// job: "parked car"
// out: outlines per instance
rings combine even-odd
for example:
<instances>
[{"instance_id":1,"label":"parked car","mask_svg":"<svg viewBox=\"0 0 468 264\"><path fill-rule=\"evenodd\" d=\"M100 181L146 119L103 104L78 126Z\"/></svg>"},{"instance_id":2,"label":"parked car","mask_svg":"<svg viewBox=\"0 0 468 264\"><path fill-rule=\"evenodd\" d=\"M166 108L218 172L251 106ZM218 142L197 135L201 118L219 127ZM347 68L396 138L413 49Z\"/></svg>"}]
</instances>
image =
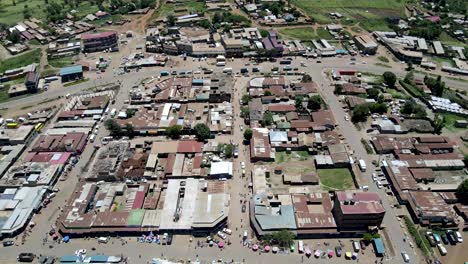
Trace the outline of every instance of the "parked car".
<instances>
[{"instance_id":1,"label":"parked car","mask_svg":"<svg viewBox=\"0 0 468 264\"><path fill-rule=\"evenodd\" d=\"M247 205L243 204L241 209L243 214L244 213L246 212L246 206Z\"/></svg>"},{"instance_id":2,"label":"parked car","mask_svg":"<svg viewBox=\"0 0 468 264\"><path fill-rule=\"evenodd\" d=\"M226 238L226 234L225 234L220 231L218 231L217 233L217 237L218 235L221 239L225 240Z\"/></svg>"},{"instance_id":3,"label":"parked car","mask_svg":"<svg viewBox=\"0 0 468 264\"><path fill-rule=\"evenodd\" d=\"M446 246L449 242L446 235L444 234L442 234L441 237L442 242L443 242Z\"/></svg>"},{"instance_id":4,"label":"parked car","mask_svg":"<svg viewBox=\"0 0 468 264\"><path fill-rule=\"evenodd\" d=\"M242 161L241 164L241 168L244 169L245 169L245 162Z\"/></svg>"},{"instance_id":5,"label":"parked car","mask_svg":"<svg viewBox=\"0 0 468 264\"><path fill-rule=\"evenodd\" d=\"M4 247L8 247L14 245L14 242L9 240L7 241L3 241L3 245Z\"/></svg>"},{"instance_id":6,"label":"parked car","mask_svg":"<svg viewBox=\"0 0 468 264\"><path fill-rule=\"evenodd\" d=\"M409 263L410 262L410 258L408 254L406 252L402 251L401 254L403 259L405 263Z\"/></svg>"},{"instance_id":7,"label":"parked car","mask_svg":"<svg viewBox=\"0 0 468 264\"><path fill-rule=\"evenodd\" d=\"M20 253L17 258L18 261L21 262L32 262L34 260L35 256L35 254L31 253Z\"/></svg>"},{"instance_id":8,"label":"parked car","mask_svg":"<svg viewBox=\"0 0 468 264\"><path fill-rule=\"evenodd\" d=\"M173 236L172 234L168 234L166 238L166 245L171 245L172 244Z\"/></svg>"},{"instance_id":9,"label":"parked car","mask_svg":"<svg viewBox=\"0 0 468 264\"><path fill-rule=\"evenodd\" d=\"M230 235L232 234L232 230L231 230L227 228L223 228L223 230L222 231L227 234Z\"/></svg>"},{"instance_id":10,"label":"parked car","mask_svg":"<svg viewBox=\"0 0 468 264\"><path fill-rule=\"evenodd\" d=\"M335 252L337 257L341 257L342 253L342 249L341 246L336 246L335 248Z\"/></svg>"}]
</instances>

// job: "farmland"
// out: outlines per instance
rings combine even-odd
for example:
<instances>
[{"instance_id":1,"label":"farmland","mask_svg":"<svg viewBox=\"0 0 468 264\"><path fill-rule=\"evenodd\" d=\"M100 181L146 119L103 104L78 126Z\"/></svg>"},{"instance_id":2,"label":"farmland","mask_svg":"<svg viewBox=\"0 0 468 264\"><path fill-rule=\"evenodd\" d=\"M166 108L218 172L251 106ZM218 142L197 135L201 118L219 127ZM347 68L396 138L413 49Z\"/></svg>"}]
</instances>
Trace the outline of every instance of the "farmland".
<instances>
[{"instance_id":1,"label":"farmland","mask_svg":"<svg viewBox=\"0 0 468 264\"><path fill-rule=\"evenodd\" d=\"M12 25L25 19L23 14L26 4L32 17L45 21L46 17L46 11L45 9L46 5L44 0L32 0L26 1L24 0L20 1L16 1L14 6L13 3L15 1L5 0L0 0L0 23L8 25ZM77 11L76 16L78 17L82 17L88 14L97 12L99 9L97 5L93 5L89 2L85 1L81 1L77 7L64 6L64 10L69 10L73 9ZM58 3L63 4L63 0L59 0Z\"/></svg>"},{"instance_id":2,"label":"farmland","mask_svg":"<svg viewBox=\"0 0 468 264\"><path fill-rule=\"evenodd\" d=\"M385 17L400 15L404 13L405 0L390 1L380 0L352 0L348 1L342 0L293 0L292 3L306 12L311 17L320 23L328 23L332 22L328 15L331 12L338 12L347 17L359 23L359 25L367 30L387 30L388 28L385 22Z\"/></svg>"}]
</instances>

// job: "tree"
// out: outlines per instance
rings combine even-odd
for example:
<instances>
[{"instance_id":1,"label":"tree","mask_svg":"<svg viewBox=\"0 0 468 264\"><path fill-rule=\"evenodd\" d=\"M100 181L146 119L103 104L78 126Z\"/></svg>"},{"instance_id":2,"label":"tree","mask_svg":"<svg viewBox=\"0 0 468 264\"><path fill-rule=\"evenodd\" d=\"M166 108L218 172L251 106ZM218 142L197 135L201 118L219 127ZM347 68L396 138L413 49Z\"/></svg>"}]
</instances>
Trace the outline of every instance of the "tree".
<instances>
[{"instance_id":1,"label":"tree","mask_svg":"<svg viewBox=\"0 0 468 264\"><path fill-rule=\"evenodd\" d=\"M137 110L135 109L126 109L126 112L127 118L130 118L134 116Z\"/></svg>"},{"instance_id":2,"label":"tree","mask_svg":"<svg viewBox=\"0 0 468 264\"><path fill-rule=\"evenodd\" d=\"M376 113L383 114L387 112L388 110L388 106L384 103L372 103L368 105L369 111L372 113Z\"/></svg>"},{"instance_id":3,"label":"tree","mask_svg":"<svg viewBox=\"0 0 468 264\"><path fill-rule=\"evenodd\" d=\"M384 81L390 88L394 88L397 79L396 75L392 72L387 72L389 71L385 72L384 71L383 77Z\"/></svg>"},{"instance_id":4,"label":"tree","mask_svg":"<svg viewBox=\"0 0 468 264\"><path fill-rule=\"evenodd\" d=\"M268 242L272 243L276 243L281 247L289 247L293 242L295 237L294 233L291 232L287 230L280 230L282 231L275 232L268 236L267 237L270 241Z\"/></svg>"},{"instance_id":5,"label":"tree","mask_svg":"<svg viewBox=\"0 0 468 264\"><path fill-rule=\"evenodd\" d=\"M263 39L264 38L269 37L269 32L267 30L263 29L259 29L259 31Z\"/></svg>"},{"instance_id":6,"label":"tree","mask_svg":"<svg viewBox=\"0 0 468 264\"><path fill-rule=\"evenodd\" d=\"M168 16L167 14L166 20L167 18L167 22L169 26L174 26L176 21L176 19L174 15L173 14L169 14Z\"/></svg>"},{"instance_id":7,"label":"tree","mask_svg":"<svg viewBox=\"0 0 468 264\"><path fill-rule=\"evenodd\" d=\"M369 243L370 242L372 241L373 237L371 233L364 233L363 236L363 240Z\"/></svg>"},{"instance_id":8,"label":"tree","mask_svg":"<svg viewBox=\"0 0 468 264\"><path fill-rule=\"evenodd\" d=\"M211 26L211 24L209 20L205 19L206 20L203 20L199 22L199 26L205 28L205 29L209 29Z\"/></svg>"},{"instance_id":9,"label":"tree","mask_svg":"<svg viewBox=\"0 0 468 264\"><path fill-rule=\"evenodd\" d=\"M18 43L20 41L21 37L21 36L18 30L13 30L10 32L11 31L6 31L11 33L8 34L8 40L9 40L14 43Z\"/></svg>"},{"instance_id":10,"label":"tree","mask_svg":"<svg viewBox=\"0 0 468 264\"><path fill-rule=\"evenodd\" d=\"M249 117L250 110L249 107L241 107L241 117L245 117L243 118Z\"/></svg>"},{"instance_id":11,"label":"tree","mask_svg":"<svg viewBox=\"0 0 468 264\"><path fill-rule=\"evenodd\" d=\"M265 126L270 126L273 122L273 114L271 113L272 112L266 111L263 116L262 125Z\"/></svg>"},{"instance_id":12,"label":"tree","mask_svg":"<svg viewBox=\"0 0 468 264\"><path fill-rule=\"evenodd\" d=\"M308 74L304 74L302 77L301 81L305 83L311 82L313 81L311 76Z\"/></svg>"},{"instance_id":13,"label":"tree","mask_svg":"<svg viewBox=\"0 0 468 264\"><path fill-rule=\"evenodd\" d=\"M179 138L182 130L182 127L179 125L172 125L174 126L167 127L165 131L166 131L167 136L173 139L175 139Z\"/></svg>"},{"instance_id":14,"label":"tree","mask_svg":"<svg viewBox=\"0 0 468 264\"><path fill-rule=\"evenodd\" d=\"M224 152L223 150L224 155L228 158L231 158L233 156L234 152L234 145L232 144L227 144L225 145L224 146Z\"/></svg>"},{"instance_id":15,"label":"tree","mask_svg":"<svg viewBox=\"0 0 468 264\"><path fill-rule=\"evenodd\" d=\"M414 73L413 71L409 71L405 76L405 77L403 81L406 83L413 85L414 79Z\"/></svg>"},{"instance_id":16,"label":"tree","mask_svg":"<svg viewBox=\"0 0 468 264\"><path fill-rule=\"evenodd\" d=\"M300 112L302 112L303 108L303 104L304 98L301 96L296 96L295 99L295 105L296 109Z\"/></svg>"},{"instance_id":17,"label":"tree","mask_svg":"<svg viewBox=\"0 0 468 264\"><path fill-rule=\"evenodd\" d=\"M320 110L321 106L323 102L322 97L321 99L320 95L315 95L310 98L309 98L308 102L307 107L309 110L314 111Z\"/></svg>"},{"instance_id":18,"label":"tree","mask_svg":"<svg viewBox=\"0 0 468 264\"><path fill-rule=\"evenodd\" d=\"M370 113L369 108L367 104L360 104L362 105L358 105L353 109L352 114L352 121L355 122L362 122L366 121Z\"/></svg>"},{"instance_id":19,"label":"tree","mask_svg":"<svg viewBox=\"0 0 468 264\"><path fill-rule=\"evenodd\" d=\"M406 70L408 71L412 71L413 69L413 63L412 62L408 62Z\"/></svg>"},{"instance_id":20,"label":"tree","mask_svg":"<svg viewBox=\"0 0 468 264\"><path fill-rule=\"evenodd\" d=\"M243 105L244 103L244 105L247 104L252 100L251 96L248 94L244 94L241 99Z\"/></svg>"},{"instance_id":21,"label":"tree","mask_svg":"<svg viewBox=\"0 0 468 264\"><path fill-rule=\"evenodd\" d=\"M417 103L412 99L411 100L407 100L402 107L400 111L402 114L407 115L409 116L414 115L415 117L422 118L427 116L427 114L424 107L421 105Z\"/></svg>"},{"instance_id":22,"label":"tree","mask_svg":"<svg viewBox=\"0 0 468 264\"><path fill-rule=\"evenodd\" d=\"M133 137L134 133L134 128L132 124L131 123L127 123L125 126L125 130L127 134L129 137Z\"/></svg>"},{"instance_id":23,"label":"tree","mask_svg":"<svg viewBox=\"0 0 468 264\"><path fill-rule=\"evenodd\" d=\"M271 96L272 95L271 91L267 90L266 92L265 90L264 96Z\"/></svg>"},{"instance_id":24,"label":"tree","mask_svg":"<svg viewBox=\"0 0 468 264\"><path fill-rule=\"evenodd\" d=\"M437 134L441 134L442 132L442 130L445 125L446 121L445 116L442 116L442 118L439 114L435 114L434 119L434 132Z\"/></svg>"},{"instance_id":25,"label":"tree","mask_svg":"<svg viewBox=\"0 0 468 264\"><path fill-rule=\"evenodd\" d=\"M334 93L337 94L341 94L341 93L343 90L343 86L341 85L336 85L335 88Z\"/></svg>"},{"instance_id":26,"label":"tree","mask_svg":"<svg viewBox=\"0 0 468 264\"><path fill-rule=\"evenodd\" d=\"M196 136L199 141L204 141L210 138L210 130L208 126L206 124L202 123L198 123L194 128L194 132Z\"/></svg>"},{"instance_id":27,"label":"tree","mask_svg":"<svg viewBox=\"0 0 468 264\"><path fill-rule=\"evenodd\" d=\"M456 193L455 193L460 203L461 202L463 204L468 204L468 179L465 179L458 187L456 190Z\"/></svg>"},{"instance_id":28,"label":"tree","mask_svg":"<svg viewBox=\"0 0 468 264\"><path fill-rule=\"evenodd\" d=\"M250 142L251 138L252 140L253 135L253 131L249 128L247 128L244 132L244 139L249 142Z\"/></svg>"},{"instance_id":29,"label":"tree","mask_svg":"<svg viewBox=\"0 0 468 264\"><path fill-rule=\"evenodd\" d=\"M115 119L107 119L104 124L106 128L110 133L112 136L116 136L121 134L121 128L120 126Z\"/></svg>"},{"instance_id":30,"label":"tree","mask_svg":"<svg viewBox=\"0 0 468 264\"><path fill-rule=\"evenodd\" d=\"M371 88L367 90L368 97L373 99L377 99L380 93L380 90L377 88Z\"/></svg>"}]
</instances>

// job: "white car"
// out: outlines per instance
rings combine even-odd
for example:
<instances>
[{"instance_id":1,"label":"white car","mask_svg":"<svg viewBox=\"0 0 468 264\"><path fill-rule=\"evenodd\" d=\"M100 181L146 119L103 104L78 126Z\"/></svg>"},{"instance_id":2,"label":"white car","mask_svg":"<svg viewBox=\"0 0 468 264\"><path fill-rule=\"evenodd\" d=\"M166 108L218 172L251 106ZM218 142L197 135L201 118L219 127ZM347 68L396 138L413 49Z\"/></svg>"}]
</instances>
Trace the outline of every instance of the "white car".
<instances>
[{"instance_id":1,"label":"white car","mask_svg":"<svg viewBox=\"0 0 468 264\"><path fill-rule=\"evenodd\" d=\"M457 238L457 240L460 244L461 243L463 242L463 238L460 232L458 231L456 231L455 234Z\"/></svg>"},{"instance_id":2,"label":"white car","mask_svg":"<svg viewBox=\"0 0 468 264\"><path fill-rule=\"evenodd\" d=\"M226 238L226 234L225 234L220 231L218 231L217 234L221 239L225 240Z\"/></svg>"},{"instance_id":3,"label":"white car","mask_svg":"<svg viewBox=\"0 0 468 264\"><path fill-rule=\"evenodd\" d=\"M231 230L227 228L223 228L223 230L222 231L227 234L230 235L232 234L232 230Z\"/></svg>"},{"instance_id":4,"label":"white car","mask_svg":"<svg viewBox=\"0 0 468 264\"><path fill-rule=\"evenodd\" d=\"M410 258L408 254L406 252L402 251L401 254L403 259L405 263L409 263L410 262Z\"/></svg>"},{"instance_id":5,"label":"white car","mask_svg":"<svg viewBox=\"0 0 468 264\"><path fill-rule=\"evenodd\" d=\"M241 132L242 131L244 130L244 126L242 124L240 127Z\"/></svg>"},{"instance_id":6,"label":"white car","mask_svg":"<svg viewBox=\"0 0 468 264\"><path fill-rule=\"evenodd\" d=\"M245 162L242 161L241 164L241 168L244 169L245 169Z\"/></svg>"}]
</instances>

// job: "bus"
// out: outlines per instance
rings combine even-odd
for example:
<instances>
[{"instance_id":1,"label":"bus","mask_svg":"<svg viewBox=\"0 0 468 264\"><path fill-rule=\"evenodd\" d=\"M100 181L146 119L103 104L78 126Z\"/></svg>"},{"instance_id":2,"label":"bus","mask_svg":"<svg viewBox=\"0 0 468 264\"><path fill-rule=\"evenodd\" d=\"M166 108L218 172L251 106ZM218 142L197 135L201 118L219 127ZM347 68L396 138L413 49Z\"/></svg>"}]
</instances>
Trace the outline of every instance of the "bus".
<instances>
[{"instance_id":1,"label":"bus","mask_svg":"<svg viewBox=\"0 0 468 264\"><path fill-rule=\"evenodd\" d=\"M366 168L366 164L364 160L362 159L360 159L359 162L359 166L361 171L364 172L365 172L367 167Z\"/></svg>"},{"instance_id":2,"label":"bus","mask_svg":"<svg viewBox=\"0 0 468 264\"><path fill-rule=\"evenodd\" d=\"M44 124L43 123L40 123L36 124L35 128L34 128L36 132L40 132L41 130L44 126Z\"/></svg>"}]
</instances>

